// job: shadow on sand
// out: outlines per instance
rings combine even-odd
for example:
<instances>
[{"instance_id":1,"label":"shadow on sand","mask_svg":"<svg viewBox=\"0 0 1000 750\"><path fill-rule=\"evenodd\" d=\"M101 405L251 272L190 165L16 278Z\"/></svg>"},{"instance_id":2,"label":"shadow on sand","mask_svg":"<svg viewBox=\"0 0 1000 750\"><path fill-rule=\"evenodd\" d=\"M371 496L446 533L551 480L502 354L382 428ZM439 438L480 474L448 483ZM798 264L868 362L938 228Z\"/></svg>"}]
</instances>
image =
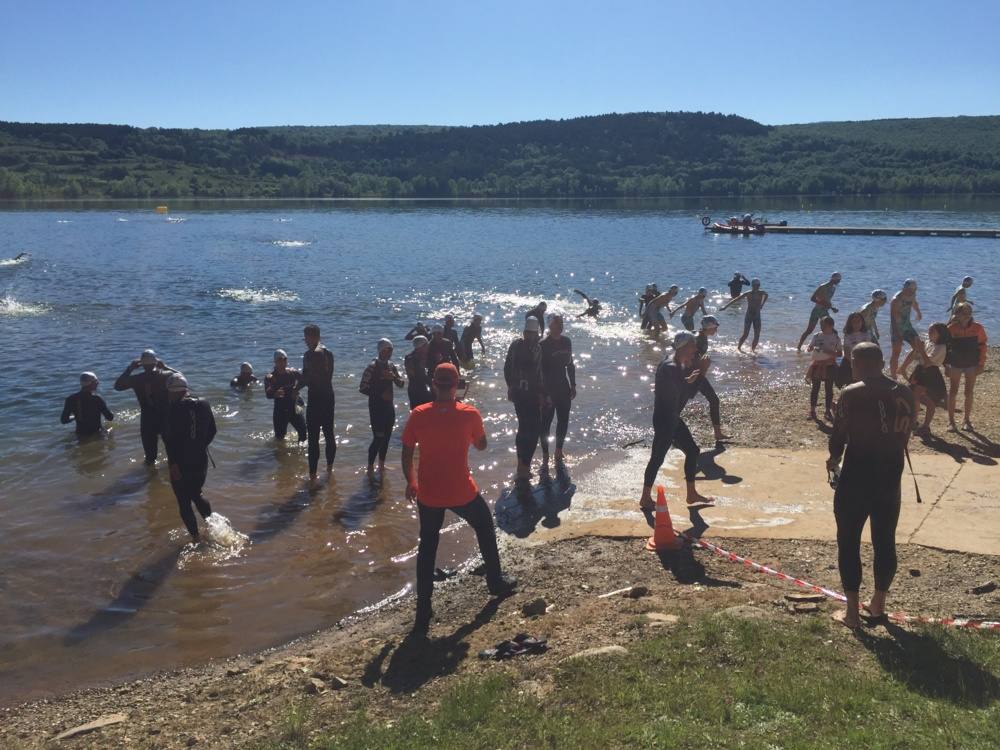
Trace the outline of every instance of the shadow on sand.
<instances>
[{"instance_id":1,"label":"shadow on sand","mask_svg":"<svg viewBox=\"0 0 1000 750\"><path fill-rule=\"evenodd\" d=\"M570 507L576 488L564 466L558 464L555 479L543 473L538 484L533 487L528 481L516 482L514 486L505 489L497 500L494 511L498 527L503 531L519 538L526 538L536 530L539 522L548 529L561 525L559 514Z\"/></svg>"}]
</instances>

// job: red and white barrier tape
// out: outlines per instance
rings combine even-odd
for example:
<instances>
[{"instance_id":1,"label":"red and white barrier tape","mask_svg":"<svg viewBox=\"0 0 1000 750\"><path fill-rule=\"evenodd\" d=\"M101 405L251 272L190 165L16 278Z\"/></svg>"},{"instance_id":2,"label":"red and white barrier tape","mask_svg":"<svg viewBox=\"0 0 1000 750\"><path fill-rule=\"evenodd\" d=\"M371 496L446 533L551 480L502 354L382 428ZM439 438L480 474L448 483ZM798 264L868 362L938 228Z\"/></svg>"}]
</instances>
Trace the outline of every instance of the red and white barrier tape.
<instances>
[{"instance_id":1,"label":"red and white barrier tape","mask_svg":"<svg viewBox=\"0 0 1000 750\"><path fill-rule=\"evenodd\" d=\"M688 536L674 531L682 539L706 549L723 558L763 574L769 575L841 602L847 602L846 596L838 592L789 575L735 554L705 540ZM958 618L940 618L910 615L901 612L887 613L889 619L904 623L917 623L985 630L1000 630L1000 621L993 621Z\"/></svg>"}]
</instances>

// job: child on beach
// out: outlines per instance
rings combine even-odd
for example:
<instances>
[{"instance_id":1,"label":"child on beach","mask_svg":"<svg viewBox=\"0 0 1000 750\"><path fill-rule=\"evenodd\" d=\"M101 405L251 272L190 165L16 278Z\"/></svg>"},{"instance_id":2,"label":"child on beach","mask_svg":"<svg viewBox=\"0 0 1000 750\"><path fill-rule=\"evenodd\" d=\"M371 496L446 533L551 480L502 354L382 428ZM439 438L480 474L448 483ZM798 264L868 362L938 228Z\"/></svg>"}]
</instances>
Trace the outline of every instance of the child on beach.
<instances>
[{"instance_id":1,"label":"child on beach","mask_svg":"<svg viewBox=\"0 0 1000 750\"><path fill-rule=\"evenodd\" d=\"M920 437L930 436L930 425L937 406L946 407L947 391L941 368L944 363L947 351L947 346L951 338L947 325L943 323L933 323L928 330L928 345L919 349L912 349L902 364L901 375L911 386L915 399L926 408L922 425L913 432ZM907 368L915 359L919 359L911 374L907 377Z\"/></svg>"},{"instance_id":2,"label":"child on beach","mask_svg":"<svg viewBox=\"0 0 1000 750\"><path fill-rule=\"evenodd\" d=\"M821 332L816 334L806 350L812 353L812 361L804 379L812 384L810 395L810 406L809 419L817 419L816 412L820 383L824 385L825 407L824 418L828 421L833 421L832 407L833 403L833 383L837 357L843 353L840 338L836 331L833 319L825 315L820 321Z\"/></svg>"},{"instance_id":3,"label":"child on beach","mask_svg":"<svg viewBox=\"0 0 1000 750\"><path fill-rule=\"evenodd\" d=\"M836 371L836 385L841 389L854 382L851 361L851 352L856 345L860 343L873 341L870 331L861 312L853 312L848 317L843 330L843 357Z\"/></svg>"}]
</instances>

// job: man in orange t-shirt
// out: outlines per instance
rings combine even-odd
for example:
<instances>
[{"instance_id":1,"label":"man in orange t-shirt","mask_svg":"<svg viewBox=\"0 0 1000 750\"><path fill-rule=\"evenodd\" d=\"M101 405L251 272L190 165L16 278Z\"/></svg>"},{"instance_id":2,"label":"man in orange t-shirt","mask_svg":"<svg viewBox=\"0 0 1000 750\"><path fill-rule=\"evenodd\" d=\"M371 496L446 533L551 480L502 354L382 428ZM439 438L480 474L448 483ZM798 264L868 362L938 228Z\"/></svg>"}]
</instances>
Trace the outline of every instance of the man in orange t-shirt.
<instances>
[{"instance_id":1,"label":"man in orange t-shirt","mask_svg":"<svg viewBox=\"0 0 1000 750\"><path fill-rule=\"evenodd\" d=\"M442 363L435 369L432 381L435 401L417 407L411 412L402 436L403 447L402 462L407 483L406 498L417 503L420 524L417 563L417 609L414 632L425 633L430 625L435 559L445 510L449 509L473 527L486 568L486 580L491 595L506 595L516 587L516 580L502 573L491 512L471 476L468 465L468 449L471 444L481 451L486 449L487 443L483 422L477 408L456 401L459 373L454 364ZM413 472L413 455L418 444L421 448L417 474Z\"/></svg>"}]
</instances>

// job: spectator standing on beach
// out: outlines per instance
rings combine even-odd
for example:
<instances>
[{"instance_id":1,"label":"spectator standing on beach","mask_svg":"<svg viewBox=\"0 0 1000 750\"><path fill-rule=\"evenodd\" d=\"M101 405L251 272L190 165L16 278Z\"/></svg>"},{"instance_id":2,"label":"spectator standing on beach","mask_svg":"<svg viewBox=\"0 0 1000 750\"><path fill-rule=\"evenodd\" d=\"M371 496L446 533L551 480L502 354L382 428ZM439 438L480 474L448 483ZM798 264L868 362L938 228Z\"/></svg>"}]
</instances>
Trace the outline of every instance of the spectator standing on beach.
<instances>
[{"instance_id":1,"label":"spectator standing on beach","mask_svg":"<svg viewBox=\"0 0 1000 750\"><path fill-rule=\"evenodd\" d=\"M368 397L370 421L373 438L368 450L368 462L367 469L370 474L374 472L374 463L377 455L379 462L379 472L384 473L386 456L396 418L393 387L403 387L405 383L391 359L394 347L389 339L384 338L377 341L377 357L368 365L363 373L359 387L359 392Z\"/></svg>"},{"instance_id":2,"label":"spectator standing on beach","mask_svg":"<svg viewBox=\"0 0 1000 750\"><path fill-rule=\"evenodd\" d=\"M527 317L521 337L514 340L509 347L504 364L504 376L507 387L508 400L514 404L517 421L515 441L517 457L517 480L527 480L530 476L531 462L538 444L541 428L541 412L546 403L541 361L541 348L539 342L539 326L535 317Z\"/></svg>"},{"instance_id":3,"label":"spectator standing on beach","mask_svg":"<svg viewBox=\"0 0 1000 750\"><path fill-rule=\"evenodd\" d=\"M940 369L945 360L950 336L947 325L943 323L933 323L928 330L928 344L918 349L912 349L900 368L901 377L910 384L916 402L924 406L925 412L923 423L913 433L926 438L931 435L930 426L937 406L945 406L947 397L947 388ZM907 368L914 359L919 359L911 374L907 376Z\"/></svg>"},{"instance_id":4,"label":"spectator standing on beach","mask_svg":"<svg viewBox=\"0 0 1000 750\"><path fill-rule=\"evenodd\" d=\"M450 510L473 526L486 569L486 582L491 595L500 596L513 592L517 580L502 573L493 520L489 507L480 494L468 466L468 453L470 445L483 452L488 445L481 414L473 406L455 401L460 372L451 363L444 363L435 370L432 381L435 398L433 402L419 406L411 412L403 433L402 467L407 483L406 498L417 505L420 526L417 559L417 603L414 633L425 634L431 622L434 569L439 537L446 510ZM420 452L416 475L413 470L414 452L419 445Z\"/></svg>"},{"instance_id":5,"label":"spectator standing on beach","mask_svg":"<svg viewBox=\"0 0 1000 750\"><path fill-rule=\"evenodd\" d=\"M916 300L917 284L914 279L907 279L904 283L902 289L893 298L890 306L891 326L891 340L890 377L895 378L897 373L900 355L904 341L915 349L922 348L922 342L913 326L910 313L915 312L917 321L921 320L922 316L919 305Z\"/></svg>"},{"instance_id":6,"label":"spectator standing on beach","mask_svg":"<svg viewBox=\"0 0 1000 750\"><path fill-rule=\"evenodd\" d=\"M140 433L146 464L151 466L155 463L158 453L158 444L164 428L168 403L166 383L169 375L175 371L158 358L154 349L145 349L138 359L132 361L114 383L114 389L118 391L133 390L140 408ZM141 372L132 374L141 367Z\"/></svg>"},{"instance_id":7,"label":"spectator standing on beach","mask_svg":"<svg viewBox=\"0 0 1000 750\"><path fill-rule=\"evenodd\" d=\"M316 483L319 461L319 438L322 431L325 443L325 455L328 474L332 472L336 451L336 442L334 432L335 397L332 380L334 369L334 355L321 342L319 325L310 324L304 327L304 340L308 348L303 357L303 365L301 375L302 386L308 389L308 398L306 412L306 421L308 437L308 457L310 481Z\"/></svg>"},{"instance_id":8,"label":"spectator standing on beach","mask_svg":"<svg viewBox=\"0 0 1000 750\"><path fill-rule=\"evenodd\" d=\"M742 347L748 336L751 326L753 327L754 333L751 350L755 352L759 341L762 326L761 311L769 296L767 292L761 289L761 279L755 278L750 282L752 290L738 295L732 299L721 308L720 312L739 301L743 299L747 299L747 306L745 314L743 331L738 343L737 349L742 352Z\"/></svg>"},{"instance_id":9,"label":"spectator standing on beach","mask_svg":"<svg viewBox=\"0 0 1000 750\"><path fill-rule=\"evenodd\" d=\"M836 371L835 378L836 385L841 389L854 382L851 361L851 352L858 343L872 342L872 337L866 326L863 314L859 312L849 314L843 330L843 339L842 343L843 357Z\"/></svg>"},{"instance_id":10,"label":"spectator standing on beach","mask_svg":"<svg viewBox=\"0 0 1000 750\"><path fill-rule=\"evenodd\" d=\"M817 420L816 410L820 385L824 385L825 395L825 412L824 416L827 421L833 421L832 407L834 375L836 368L836 360L842 353L841 343L832 318L826 316L820 321L821 331L814 336L807 350L812 353L812 361L806 373L806 381L811 383L809 419Z\"/></svg>"},{"instance_id":11,"label":"spectator standing on beach","mask_svg":"<svg viewBox=\"0 0 1000 750\"><path fill-rule=\"evenodd\" d=\"M689 507L702 507L713 504L713 500L698 494L695 483L700 450L691 433L681 416L683 408L698 389L698 382L708 371L710 364L709 358L703 357L696 368L693 364L698 351L695 335L687 332L680 332L674 336L673 343L674 354L664 358L658 367L655 378L653 419L654 435L650 458L645 471L643 488L639 504L641 511L651 511L656 507L652 498L652 491L658 473L671 446L678 448L684 453L684 474L686 482L686 501Z\"/></svg>"},{"instance_id":12,"label":"spectator standing on beach","mask_svg":"<svg viewBox=\"0 0 1000 750\"><path fill-rule=\"evenodd\" d=\"M974 428L971 420L972 416L975 381L985 368L987 352L987 336L984 327L973 319L971 304L966 302L956 305L952 318L948 325L948 331L950 335L945 362L950 384L948 404L949 422L949 431L956 431L955 414L958 391L963 376L965 377L964 398L964 419L963 430L973 432Z\"/></svg>"},{"instance_id":13,"label":"spectator standing on beach","mask_svg":"<svg viewBox=\"0 0 1000 750\"><path fill-rule=\"evenodd\" d=\"M177 500L181 517L194 542L199 542L199 530L192 506L196 507L204 520L212 513L211 505L203 498L202 491L207 477L208 461L208 447L216 435L216 425L210 405L206 401L190 396L186 378L180 372L174 372L168 377L167 385L169 404L164 432L164 438L169 464L171 485Z\"/></svg>"},{"instance_id":14,"label":"spectator standing on beach","mask_svg":"<svg viewBox=\"0 0 1000 750\"><path fill-rule=\"evenodd\" d=\"M842 278L840 272L834 272L831 276L829 281L818 286L810 299L814 306L811 312L809 322L798 343L797 348L800 352L806 339L812 332L823 317L828 317L829 312L837 313L838 309L832 306L832 299Z\"/></svg>"},{"instance_id":15,"label":"spectator standing on beach","mask_svg":"<svg viewBox=\"0 0 1000 750\"><path fill-rule=\"evenodd\" d=\"M896 570L895 534L900 508L900 485L905 451L914 417L914 400L909 388L884 376L882 351L873 343L861 343L854 347L852 354L853 368L858 381L843 390L829 443L828 471L839 475L834 498L834 513L837 527L838 565L847 603L843 623L854 630L860 626L860 587L862 576L860 547L863 528L869 519L874 558L874 576L875 592L866 608L872 624L884 623L886 598ZM843 455L843 468L839 466Z\"/></svg>"},{"instance_id":16,"label":"spectator standing on beach","mask_svg":"<svg viewBox=\"0 0 1000 750\"><path fill-rule=\"evenodd\" d=\"M100 433L102 428L101 418L111 421L113 417L104 400L96 393L99 383L97 376L92 372L82 372L79 377L80 389L65 399L64 406L60 420L62 424L74 423L76 435L79 439Z\"/></svg>"}]
</instances>

